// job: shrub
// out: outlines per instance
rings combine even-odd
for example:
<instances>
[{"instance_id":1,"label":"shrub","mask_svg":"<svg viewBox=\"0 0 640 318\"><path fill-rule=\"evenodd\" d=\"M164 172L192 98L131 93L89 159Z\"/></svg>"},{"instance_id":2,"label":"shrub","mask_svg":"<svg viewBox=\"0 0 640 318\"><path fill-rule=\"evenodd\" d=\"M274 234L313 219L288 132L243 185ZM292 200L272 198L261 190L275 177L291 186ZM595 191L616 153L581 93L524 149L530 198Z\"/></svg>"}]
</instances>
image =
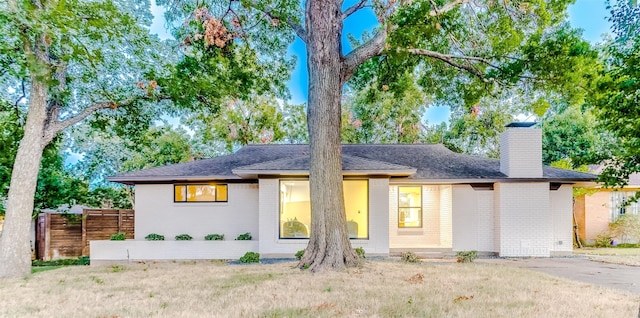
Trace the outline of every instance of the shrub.
<instances>
[{"instance_id":1,"label":"shrub","mask_svg":"<svg viewBox=\"0 0 640 318\"><path fill-rule=\"evenodd\" d=\"M239 262L242 263L259 263L260 259L260 254L255 252L246 252L241 258L240 256Z\"/></svg>"},{"instance_id":2,"label":"shrub","mask_svg":"<svg viewBox=\"0 0 640 318\"><path fill-rule=\"evenodd\" d=\"M408 252L404 252L401 254L401 258L403 262L408 263L415 263L419 262L418 256L413 252L409 251Z\"/></svg>"},{"instance_id":3,"label":"shrub","mask_svg":"<svg viewBox=\"0 0 640 318\"><path fill-rule=\"evenodd\" d=\"M617 220L611 223L610 223L609 227L611 236L619 239L623 243L637 243L640 239L640 215L636 214L624 214L617 218Z\"/></svg>"},{"instance_id":4,"label":"shrub","mask_svg":"<svg viewBox=\"0 0 640 318\"><path fill-rule=\"evenodd\" d=\"M249 233L251 232L246 232L248 233L241 234L237 236L236 240L251 240L252 238L251 234Z\"/></svg>"},{"instance_id":5,"label":"shrub","mask_svg":"<svg viewBox=\"0 0 640 318\"><path fill-rule=\"evenodd\" d=\"M602 234L598 234L595 239L594 242L595 247L603 248L606 247L610 247L612 238L609 234L605 233L600 233Z\"/></svg>"},{"instance_id":6,"label":"shrub","mask_svg":"<svg viewBox=\"0 0 640 318\"><path fill-rule=\"evenodd\" d=\"M355 249L356 254L360 257L358 258L364 259L365 257L365 252L364 248L360 247L356 248Z\"/></svg>"},{"instance_id":7,"label":"shrub","mask_svg":"<svg viewBox=\"0 0 640 318\"><path fill-rule=\"evenodd\" d=\"M477 251L473 250L471 251L458 251L456 254L457 258L457 262L464 263L470 263L474 261L477 257Z\"/></svg>"},{"instance_id":8,"label":"shrub","mask_svg":"<svg viewBox=\"0 0 640 318\"><path fill-rule=\"evenodd\" d=\"M180 234L175 236L175 240L181 241L186 240L184 241L192 240L192 237L188 234Z\"/></svg>"},{"instance_id":9,"label":"shrub","mask_svg":"<svg viewBox=\"0 0 640 318\"><path fill-rule=\"evenodd\" d=\"M32 266L62 266L85 265L89 265L90 261L89 257L85 256L83 256L76 259L69 259L47 260L49 261L41 260L33 260L32 262Z\"/></svg>"},{"instance_id":10,"label":"shrub","mask_svg":"<svg viewBox=\"0 0 640 318\"><path fill-rule=\"evenodd\" d=\"M165 239L166 238L162 235L154 233L151 233L145 237L145 240L152 241L161 241Z\"/></svg>"},{"instance_id":11,"label":"shrub","mask_svg":"<svg viewBox=\"0 0 640 318\"><path fill-rule=\"evenodd\" d=\"M305 250L303 249L304 250L300 250L295 253L295 257L297 260L301 260L301 259L304 254Z\"/></svg>"},{"instance_id":12,"label":"shrub","mask_svg":"<svg viewBox=\"0 0 640 318\"><path fill-rule=\"evenodd\" d=\"M204 239L208 241L217 240L224 240L224 234L207 234Z\"/></svg>"},{"instance_id":13,"label":"shrub","mask_svg":"<svg viewBox=\"0 0 640 318\"><path fill-rule=\"evenodd\" d=\"M115 241L119 241L126 240L126 238L125 233L120 232L115 234L114 234L110 236L110 240Z\"/></svg>"}]
</instances>

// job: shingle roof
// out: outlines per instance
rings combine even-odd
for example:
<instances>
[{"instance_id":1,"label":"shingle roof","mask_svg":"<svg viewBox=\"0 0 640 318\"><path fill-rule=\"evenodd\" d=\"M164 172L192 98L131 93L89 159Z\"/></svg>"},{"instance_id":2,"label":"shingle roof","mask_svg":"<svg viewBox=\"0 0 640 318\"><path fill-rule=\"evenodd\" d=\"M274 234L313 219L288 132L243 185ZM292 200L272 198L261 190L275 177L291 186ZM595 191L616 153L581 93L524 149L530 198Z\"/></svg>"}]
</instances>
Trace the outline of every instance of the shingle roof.
<instances>
[{"instance_id":1,"label":"shingle roof","mask_svg":"<svg viewBox=\"0 0 640 318\"><path fill-rule=\"evenodd\" d=\"M405 145L389 144L343 144L343 169L344 173L358 171L374 174L377 171L384 172L388 175L404 176L409 179L420 180L474 181L509 179L500 170L500 163L498 159L491 159L455 153L440 144L409 144ZM284 174L293 171L308 171L309 163L309 145L248 145L233 154L214 158L124 173L109 177L108 180L125 183L164 181L220 179L239 179L243 177L253 177L261 172L275 172L280 171ZM543 167L543 179L550 181L592 181L595 175L548 167Z\"/></svg>"},{"instance_id":2,"label":"shingle roof","mask_svg":"<svg viewBox=\"0 0 640 318\"><path fill-rule=\"evenodd\" d=\"M343 173L378 174L382 174L400 176L408 176L416 173L416 168L408 166L400 165L343 154L342 159L342 163ZM278 173L289 173L294 172L300 174L308 174L310 166L310 156L307 154L292 158L286 158L235 168L232 172L237 175L248 176L260 174Z\"/></svg>"}]
</instances>

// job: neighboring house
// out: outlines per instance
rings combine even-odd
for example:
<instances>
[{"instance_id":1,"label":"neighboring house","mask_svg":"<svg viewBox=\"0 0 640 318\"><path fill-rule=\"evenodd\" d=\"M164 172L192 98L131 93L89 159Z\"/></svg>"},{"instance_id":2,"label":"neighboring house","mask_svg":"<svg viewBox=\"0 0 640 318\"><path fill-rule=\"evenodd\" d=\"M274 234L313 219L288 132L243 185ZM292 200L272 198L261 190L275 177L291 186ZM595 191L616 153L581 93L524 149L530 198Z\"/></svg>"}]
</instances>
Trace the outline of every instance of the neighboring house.
<instances>
[{"instance_id":1,"label":"neighboring house","mask_svg":"<svg viewBox=\"0 0 640 318\"><path fill-rule=\"evenodd\" d=\"M630 176L628 185L621 189L602 188L598 186L597 191L588 193L575 198L574 212L579 235L582 240L587 244L593 244L597 236L608 231L609 227L609 223L616 221L620 216L627 214L640 214L640 203L636 202L625 204L629 198L634 196L640 189L640 174L636 173ZM604 165L590 167L593 173L598 174L604 169Z\"/></svg>"},{"instance_id":2,"label":"neighboring house","mask_svg":"<svg viewBox=\"0 0 640 318\"><path fill-rule=\"evenodd\" d=\"M541 166L541 131L516 122L501 135L501 160L489 159L454 153L440 144L376 145L343 145L344 194L349 236L354 247L363 247L368 255L381 255L408 250L419 252L473 250L507 257L536 256L544 257L572 253L572 188L574 184L594 181L595 175ZM233 154L215 158L125 173L109 177L108 180L135 186L135 240L118 242L96 241L91 242L91 262L128 259L182 259L237 258L249 250L261 253L261 257L292 257L295 252L306 247L311 228L308 170L309 164L309 147L305 145L248 145ZM212 233L225 234L225 242L205 242L202 237ZM163 234L168 240L163 242L144 241L144 237L151 233ZM253 242L233 241L237 234L251 231ZM174 241L173 236L184 233L191 234L195 241Z\"/></svg>"}]
</instances>

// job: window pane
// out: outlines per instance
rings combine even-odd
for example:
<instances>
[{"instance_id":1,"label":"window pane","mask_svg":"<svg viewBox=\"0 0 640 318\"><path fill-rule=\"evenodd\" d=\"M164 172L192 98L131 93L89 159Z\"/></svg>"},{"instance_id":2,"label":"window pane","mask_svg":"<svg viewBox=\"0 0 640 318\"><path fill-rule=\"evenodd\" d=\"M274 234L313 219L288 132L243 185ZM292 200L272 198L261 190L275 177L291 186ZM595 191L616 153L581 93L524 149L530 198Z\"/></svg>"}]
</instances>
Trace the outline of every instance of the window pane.
<instances>
[{"instance_id":1,"label":"window pane","mask_svg":"<svg viewBox=\"0 0 640 318\"><path fill-rule=\"evenodd\" d=\"M211 202L215 201L215 186L209 185L187 185L187 202Z\"/></svg>"},{"instance_id":2,"label":"window pane","mask_svg":"<svg viewBox=\"0 0 640 318\"><path fill-rule=\"evenodd\" d=\"M280 208L280 238L308 238L311 219L309 181L281 181L280 186L280 197L281 201Z\"/></svg>"},{"instance_id":3,"label":"window pane","mask_svg":"<svg viewBox=\"0 0 640 318\"><path fill-rule=\"evenodd\" d=\"M217 201L221 201L225 202L228 201L227 196L227 185L217 185L215 186L216 190L216 196Z\"/></svg>"},{"instance_id":4,"label":"window pane","mask_svg":"<svg viewBox=\"0 0 640 318\"><path fill-rule=\"evenodd\" d=\"M422 208L399 208L399 221L398 223L399 227L421 227L421 218L422 220L421 212Z\"/></svg>"},{"instance_id":5,"label":"window pane","mask_svg":"<svg viewBox=\"0 0 640 318\"><path fill-rule=\"evenodd\" d=\"M309 181L294 181L282 180L280 184L280 238L309 238L311 222L310 197ZM348 180L343 183L348 232L350 238L368 238L368 180Z\"/></svg>"},{"instance_id":6,"label":"window pane","mask_svg":"<svg viewBox=\"0 0 640 318\"><path fill-rule=\"evenodd\" d=\"M347 227L350 238L357 238L364 239L368 238L368 180L347 180L343 182L345 203L347 222Z\"/></svg>"},{"instance_id":7,"label":"window pane","mask_svg":"<svg viewBox=\"0 0 640 318\"><path fill-rule=\"evenodd\" d=\"M422 227L422 202L421 197L422 187L398 187L398 227Z\"/></svg>"},{"instance_id":8,"label":"window pane","mask_svg":"<svg viewBox=\"0 0 640 318\"><path fill-rule=\"evenodd\" d=\"M178 185L174 186L174 201L177 202L182 202L186 201L186 187L183 185Z\"/></svg>"}]
</instances>

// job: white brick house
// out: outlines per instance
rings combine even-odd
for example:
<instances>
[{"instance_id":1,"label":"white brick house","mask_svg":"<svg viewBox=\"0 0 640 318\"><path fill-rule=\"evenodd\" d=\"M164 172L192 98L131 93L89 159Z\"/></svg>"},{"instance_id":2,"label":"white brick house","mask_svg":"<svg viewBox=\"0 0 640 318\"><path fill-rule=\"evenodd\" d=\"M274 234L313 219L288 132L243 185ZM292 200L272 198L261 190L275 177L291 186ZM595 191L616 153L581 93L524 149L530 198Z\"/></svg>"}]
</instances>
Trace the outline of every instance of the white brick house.
<instances>
[{"instance_id":1,"label":"white brick house","mask_svg":"<svg viewBox=\"0 0 640 318\"><path fill-rule=\"evenodd\" d=\"M368 255L386 255L398 251L411 250L420 252L473 250L508 257L533 256L547 257L572 252L572 188L574 184L594 181L595 175L541 166L541 131L523 123L513 125L501 135L501 160L482 158L455 153L440 145L343 145L343 167L346 209L349 233L354 247L363 247ZM133 259L191 259L236 258L250 250L261 253L262 257L292 257L295 252L307 246L310 228L310 216L308 174L309 158L307 145L249 145L232 154L215 158L125 173L110 177L111 181L135 185L136 201L135 240L118 242L98 241L91 243L91 261ZM148 242L143 238L150 233L164 234L166 242ZM215 242L204 241L204 236L211 233L224 234L226 240ZM174 241L173 236L184 233L192 235L195 241L185 242ZM235 236L249 231L254 239L248 242L234 241Z\"/></svg>"}]
</instances>

